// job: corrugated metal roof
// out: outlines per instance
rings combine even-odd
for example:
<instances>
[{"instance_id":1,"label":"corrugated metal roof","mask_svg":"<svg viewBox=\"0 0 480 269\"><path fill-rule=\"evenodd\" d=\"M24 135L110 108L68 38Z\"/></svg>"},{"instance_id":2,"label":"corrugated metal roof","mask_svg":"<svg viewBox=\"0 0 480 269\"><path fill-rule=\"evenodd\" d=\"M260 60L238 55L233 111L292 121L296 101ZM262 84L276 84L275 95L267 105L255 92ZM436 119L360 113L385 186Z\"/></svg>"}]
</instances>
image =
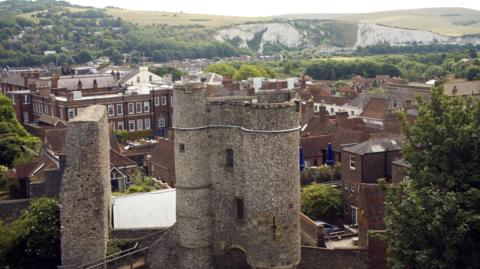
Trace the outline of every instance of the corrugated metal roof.
<instances>
[{"instance_id":1,"label":"corrugated metal roof","mask_svg":"<svg viewBox=\"0 0 480 269\"><path fill-rule=\"evenodd\" d=\"M118 197L114 197L112 202L113 210L113 225L115 229L142 228L171 227L176 221L176 189L169 189L158 191L124 196Z\"/></svg>"}]
</instances>

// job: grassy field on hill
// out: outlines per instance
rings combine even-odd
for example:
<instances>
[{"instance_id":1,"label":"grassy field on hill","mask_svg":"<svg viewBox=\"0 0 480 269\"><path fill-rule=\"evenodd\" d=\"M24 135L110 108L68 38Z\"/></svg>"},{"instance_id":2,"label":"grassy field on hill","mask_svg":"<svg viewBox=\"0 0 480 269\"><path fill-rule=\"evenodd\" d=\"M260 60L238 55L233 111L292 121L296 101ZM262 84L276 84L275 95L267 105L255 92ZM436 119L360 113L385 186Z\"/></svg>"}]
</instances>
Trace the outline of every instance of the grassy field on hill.
<instances>
[{"instance_id":1,"label":"grassy field on hill","mask_svg":"<svg viewBox=\"0 0 480 269\"><path fill-rule=\"evenodd\" d=\"M154 11L140 11L115 8L108 8L106 13L115 17L119 17L123 19L140 25L157 24L180 25L196 24L208 27L219 27L233 24L244 23L250 21L260 21L270 19L266 17L244 17L228 16L212 15L198 14L178 13Z\"/></svg>"},{"instance_id":2,"label":"grassy field on hill","mask_svg":"<svg viewBox=\"0 0 480 269\"><path fill-rule=\"evenodd\" d=\"M358 14L290 14L279 16L294 19L329 19L362 22L381 24L391 26L431 31L452 36L459 36L465 34L480 34L480 11L462 8L430 8L426 9L401 10L380 12Z\"/></svg>"}]
</instances>

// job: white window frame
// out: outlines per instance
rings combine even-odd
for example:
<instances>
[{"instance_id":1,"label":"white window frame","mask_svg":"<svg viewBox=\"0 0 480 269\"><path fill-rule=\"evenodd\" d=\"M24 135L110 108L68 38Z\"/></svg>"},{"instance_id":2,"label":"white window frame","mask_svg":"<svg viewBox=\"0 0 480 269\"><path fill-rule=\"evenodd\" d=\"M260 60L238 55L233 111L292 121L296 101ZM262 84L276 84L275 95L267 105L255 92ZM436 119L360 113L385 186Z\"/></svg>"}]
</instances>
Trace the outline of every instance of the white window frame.
<instances>
[{"instance_id":1,"label":"white window frame","mask_svg":"<svg viewBox=\"0 0 480 269\"><path fill-rule=\"evenodd\" d=\"M167 105L167 97L165 96L161 96L161 103L162 107L163 105Z\"/></svg>"},{"instance_id":2,"label":"white window frame","mask_svg":"<svg viewBox=\"0 0 480 269\"><path fill-rule=\"evenodd\" d=\"M107 106L108 116L110 117L115 116L114 106L115 105L111 104Z\"/></svg>"},{"instance_id":3,"label":"white window frame","mask_svg":"<svg viewBox=\"0 0 480 269\"><path fill-rule=\"evenodd\" d=\"M161 117L159 118L158 119L158 128L161 128L166 127L166 122L165 117Z\"/></svg>"},{"instance_id":4,"label":"white window frame","mask_svg":"<svg viewBox=\"0 0 480 269\"><path fill-rule=\"evenodd\" d=\"M355 160L351 160L353 159L351 154L349 157L349 164L350 170L356 170L356 164Z\"/></svg>"},{"instance_id":5,"label":"white window frame","mask_svg":"<svg viewBox=\"0 0 480 269\"><path fill-rule=\"evenodd\" d=\"M30 104L30 95L23 95L22 102L23 100L23 104Z\"/></svg>"},{"instance_id":6,"label":"white window frame","mask_svg":"<svg viewBox=\"0 0 480 269\"><path fill-rule=\"evenodd\" d=\"M358 224L358 208L354 206L351 206L351 216L352 226L357 226ZM354 213L355 211L355 215Z\"/></svg>"},{"instance_id":7,"label":"white window frame","mask_svg":"<svg viewBox=\"0 0 480 269\"><path fill-rule=\"evenodd\" d=\"M173 106L173 95L171 95L170 98L170 105Z\"/></svg>"},{"instance_id":8,"label":"white window frame","mask_svg":"<svg viewBox=\"0 0 480 269\"><path fill-rule=\"evenodd\" d=\"M137 114L140 113L142 113L142 102L137 102L135 106L135 110Z\"/></svg>"},{"instance_id":9,"label":"white window frame","mask_svg":"<svg viewBox=\"0 0 480 269\"><path fill-rule=\"evenodd\" d=\"M150 105L149 101L145 101L143 104L143 109L145 113L149 113L150 111Z\"/></svg>"},{"instance_id":10,"label":"white window frame","mask_svg":"<svg viewBox=\"0 0 480 269\"><path fill-rule=\"evenodd\" d=\"M15 105L16 104L16 100L14 99L16 99L14 94L11 94L9 95L12 101L12 104Z\"/></svg>"},{"instance_id":11,"label":"white window frame","mask_svg":"<svg viewBox=\"0 0 480 269\"><path fill-rule=\"evenodd\" d=\"M135 112L135 107L134 103L128 103L128 114L134 114Z\"/></svg>"},{"instance_id":12,"label":"white window frame","mask_svg":"<svg viewBox=\"0 0 480 269\"><path fill-rule=\"evenodd\" d=\"M145 118L144 121L144 129L151 129L151 123L150 118Z\"/></svg>"},{"instance_id":13,"label":"white window frame","mask_svg":"<svg viewBox=\"0 0 480 269\"><path fill-rule=\"evenodd\" d=\"M128 125L128 130L131 131L135 131L135 120L129 120Z\"/></svg>"},{"instance_id":14,"label":"white window frame","mask_svg":"<svg viewBox=\"0 0 480 269\"><path fill-rule=\"evenodd\" d=\"M143 119L138 119L136 120L137 130L142 130L143 128Z\"/></svg>"},{"instance_id":15,"label":"white window frame","mask_svg":"<svg viewBox=\"0 0 480 269\"><path fill-rule=\"evenodd\" d=\"M117 114L118 115L123 115L123 105L121 102L120 104L116 104Z\"/></svg>"},{"instance_id":16,"label":"white window frame","mask_svg":"<svg viewBox=\"0 0 480 269\"><path fill-rule=\"evenodd\" d=\"M75 109L73 108L68 108L68 113L67 111L68 116L68 120L70 120L74 118L75 118Z\"/></svg>"},{"instance_id":17,"label":"white window frame","mask_svg":"<svg viewBox=\"0 0 480 269\"><path fill-rule=\"evenodd\" d=\"M118 121L117 124L117 130L124 130L124 122L122 121Z\"/></svg>"},{"instance_id":18,"label":"white window frame","mask_svg":"<svg viewBox=\"0 0 480 269\"><path fill-rule=\"evenodd\" d=\"M59 110L60 112L60 119L64 120L64 108L60 108Z\"/></svg>"},{"instance_id":19,"label":"white window frame","mask_svg":"<svg viewBox=\"0 0 480 269\"><path fill-rule=\"evenodd\" d=\"M154 97L154 106L159 106L160 104L160 98L158 97Z\"/></svg>"}]
</instances>

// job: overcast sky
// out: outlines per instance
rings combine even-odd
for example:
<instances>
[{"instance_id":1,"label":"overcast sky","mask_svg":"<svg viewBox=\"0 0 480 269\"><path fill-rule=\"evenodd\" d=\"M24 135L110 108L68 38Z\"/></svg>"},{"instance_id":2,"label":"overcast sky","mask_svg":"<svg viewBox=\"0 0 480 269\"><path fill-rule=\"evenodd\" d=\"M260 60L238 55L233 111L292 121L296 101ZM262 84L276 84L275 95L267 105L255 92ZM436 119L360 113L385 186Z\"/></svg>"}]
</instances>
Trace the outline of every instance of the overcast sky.
<instances>
[{"instance_id":1,"label":"overcast sky","mask_svg":"<svg viewBox=\"0 0 480 269\"><path fill-rule=\"evenodd\" d=\"M113 6L130 9L139 10L150 10L193 13L228 15L251 16L267 16L291 13L358 13L402 9L433 7L462 7L480 10L480 0L401 0L397 1L385 0L290 0L178 0L71 0L68 1L72 3L98 7Z\"/></svg>"}]
</instances>

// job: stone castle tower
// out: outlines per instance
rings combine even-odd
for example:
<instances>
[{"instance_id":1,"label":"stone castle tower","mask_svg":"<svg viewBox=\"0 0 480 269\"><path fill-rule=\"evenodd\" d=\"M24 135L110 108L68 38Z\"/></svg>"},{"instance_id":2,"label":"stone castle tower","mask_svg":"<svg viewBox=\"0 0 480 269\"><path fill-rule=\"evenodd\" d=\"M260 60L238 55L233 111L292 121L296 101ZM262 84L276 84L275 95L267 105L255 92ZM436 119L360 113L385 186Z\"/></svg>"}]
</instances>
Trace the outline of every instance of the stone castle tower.
<instances>
[{"instance_id":1,"label":"stone castle tower","mask_svg":"<svg viewBox=\"0 0 480 269\"><path fill-rule=\"evenodd\" d=\"M60 198L61 207L60 211L62 228L61 229L61 259L62 265L58 268L77 268L84 263L105 259L110 223L111 193L110 172L110 148L107 115L105 106L95 105L83 109L76 118L68 122L65 148L66 164L61 185Z\"/></svg>"},{"instance_id":2,"label":"stone castle tower","mask_svg":"<svg viewBox=\"0 0 480 269\"><path fill-rule=\"evenodd\" d=\"M176 229L178 249L178 268L213 268L217 258L224 256L233 249L243 251L247 262L251 268L294 268L300 261L300 242L299 139L300 119L299 106L290 91L262 91L257 96L241 97L206 98L205 85L199 84L176 85L174 89L174 114L177 209Z\"/></svg>"}]
</instances>

